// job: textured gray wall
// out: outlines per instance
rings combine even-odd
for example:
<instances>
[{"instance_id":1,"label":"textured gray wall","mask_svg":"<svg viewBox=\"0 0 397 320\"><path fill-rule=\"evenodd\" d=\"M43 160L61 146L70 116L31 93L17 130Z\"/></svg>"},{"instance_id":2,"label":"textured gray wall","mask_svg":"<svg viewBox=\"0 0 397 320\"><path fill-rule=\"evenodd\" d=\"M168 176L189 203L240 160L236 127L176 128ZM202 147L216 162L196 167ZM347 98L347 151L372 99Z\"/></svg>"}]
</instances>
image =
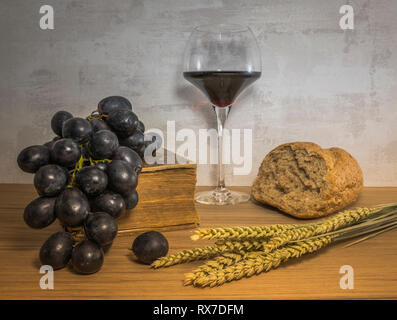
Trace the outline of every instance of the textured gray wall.
<instances>
[{"instance_id":1,"label":"textured gray wall","mask_svg":"<svg viewBox=\"0 0 397 320\"><path fill-rule=\"evenodd\" d=\"M313 141L324 147L338 146L347 149L357 158L364 171L366 186L397 186L397 84L396 80L397 60L397 0L356 1L302 0L267 1L263 0L157 0L74 0L50 0L46 1L1 0L0 5L0 97L1 118L0 133L0 182L32 182L32 177L19 171L15 162L18 151L26 146L45 142L53 136L49 127L50 116L58 109L67 109L77 116L87 115L102 97L115 94L123 95L133 100L137 113L149 127L165 129L167 119L176 121L177 128L190 127L195 129L215 126L214 116L209 107L195 108L205 98L182 78L182 59L185 43L193 26L214 22L235 22L249 25L257 36L262 51L263 77L241 97L239 106L232 110L228 124L229 128L252 128L255 146L253 169L250 176L229 177L229 182L238 185L250 184L264 155L278 144L290 141ZM342 31L339 27L339 6L349 3L355 10L355 31ZM44 4L53 5L55 12L55 31L42 31L39 27L39 7ZM214 183L212 171L207 167L199 167L199 184Z\"/></svg>"}]
</instances>

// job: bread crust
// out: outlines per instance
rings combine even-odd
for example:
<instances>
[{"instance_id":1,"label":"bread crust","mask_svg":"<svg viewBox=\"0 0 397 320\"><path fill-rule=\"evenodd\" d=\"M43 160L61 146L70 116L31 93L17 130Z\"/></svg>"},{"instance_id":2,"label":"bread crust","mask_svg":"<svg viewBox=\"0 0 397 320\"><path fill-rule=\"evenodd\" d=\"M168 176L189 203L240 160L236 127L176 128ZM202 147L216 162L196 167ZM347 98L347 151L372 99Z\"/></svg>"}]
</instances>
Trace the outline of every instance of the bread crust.
<instances>
[{"instance_id":1,"label":"bread crust","mask_svg":"<svg viewBox=\"0 0 397 320\"><path fill-rule=\"evenodd\" d=\"M294 142L280 145L274 149L266 156L261 165L251 191L251 195L256 201L273 206L286 213L298 218L306 219L322 217L339 210L354 202L357 198L363 187L363 176L362 171L357 161L346 151L340 148L335 148L323 149L315 143L307 142ZM281 151L286 148L290 148L294 153L298 150L302 150L306 151L308 155L314 155L320 158L324 161L327 171L323 178L325 187L320 191L318 195L301 200L303 195L293 191L283 194L281 198L275 199L269 195L269 183L264 176L265 168L269 166L272 155Z\"/></svg>"}]
</instances>

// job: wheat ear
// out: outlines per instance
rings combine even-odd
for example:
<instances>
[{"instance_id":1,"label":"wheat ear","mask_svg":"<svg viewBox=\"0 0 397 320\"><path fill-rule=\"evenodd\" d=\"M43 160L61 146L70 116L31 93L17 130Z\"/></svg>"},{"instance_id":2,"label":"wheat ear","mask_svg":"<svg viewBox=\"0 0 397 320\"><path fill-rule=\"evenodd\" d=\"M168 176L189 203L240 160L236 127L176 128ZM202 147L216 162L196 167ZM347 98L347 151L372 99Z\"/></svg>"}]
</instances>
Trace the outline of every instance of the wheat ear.
<instances>
[{"instance_id":1,"label":"wheat ear","mask_svg":"<svg viewBox=\"0 0 397 320\"><path fill-rule=\"evenodd\" d=\"M236 240L256 238L261 238L273 236L277 234L281 233L299 226L294 224L273 224L275 225L261 226L236 227L218 228L202 228L195 230L193 235L191 237L192 240L207 239L219 239Z\"/></svg>"},{"instance_id":2,"label":"wheat ear","mask_svg":"<svg viewBox=\"0 0 397 320\"><path fill-rule=\"evenodd\" d=\"M209 259L220 254L229 252L238 253L243 253L262 249L265 254L283 246L284 244L295 241L300 240L324 233L336 230L340 228L354 223L369 216L375 209L363 208L359 208L354 210L349 210L315 224L308 224L297 227L294 225L275 225L259 227L263 230L272 231L275 235L269 239L267 238L250 239L242 241L237 241L221 240L217 241L215 245L201 248L196 248L189 250L183 250L179 252L159 259L153 262L151 267L155 268L166 267L182 263L205 259ZM225 228L220 234L224 235L227 233L231 234L231 229L243 236L248 227L238 227L236 228ZM219 230L224 228L208 229L211 230ZM266 233L270 235L271 231Z\"/></svg>"},{"instance_id":3,"label":"wheat ear","mask_svg":"<svg viewBox=\"0 0 397 320\"><path fill-rule=\"evenodd\" d=\"M194 270L190 274L195 276L190 279L192 280L199 276L205 276L212 272L216 271L235 264L249 257L259 256L264 253L260 251L253 251L246 253L225 253L221 255L216 257L213 259L208 261ZM185 281L185 285L187 285L189 281Z\"/></svg>"},{"instance_id":4,"label":"wheat ear","mask_svg":"<svg viewBox=\"0 0 397 320\"><path fill-rule=\"evenodd\" d=\"M247 258L230 266L223 269L213 271L207 274L201 273L196 274L192 273L186 274L184 285L191 285L199 287L211 287L218 286L231 281L238 280L244 277L250 277L256 274L269 271L273 268L277 268L281 263L293 258L298 258L305 254L315 252L331 243L333 237L325 236L312 240L302 241L292 244L287 245L268 254L260 255L251 258Z\"/></svg>"},{"instance_id":5,"label":"wheat ear","mask_svg":"<svg viewBox=\"0 0 397 320\"><path fill-rule=\"evenodd\" d=\"M216 244L221 247L225 246L229 249L227 250L236 252L243 251L262 250L265 255L288 243L305 239L340 229L340 228L348 226L366 218L374 211L368 208L359 208L354 210L348 210L337 215L335 217L329 218L317 224L307 224L300 227L287 230L268 239L253 239L241 241L217 241Z\"/></svg>"},{"instance_id":6,"label":"wheat ear","mask_svg":"<svg viewBox=\"0 0 397 320\"><path fill-rule=\"evenodd\" d=\"M272 237L292 229L305 227L313 225L319 227L319 233L331 231L345 225L357 222L357 221L366 217L372 213L379 210L379 208L369 208L364 207L345 211L344 211L330 218L325 219L316 223L306 224L276 224L265 226L256 226L217 228L202 228L194 231L194 233L191 237L192 240L207 239L220 239L233 241L236 240L260 238Z\"/></svg>"},{"instance_id":7,"label":"wheat ear","mask_svg":"<svg viewBox=\"0 0 397 320\"><path fill-rule=\"evenodd\" d=\"M264 241L246 241L232 241L218 242L212 246L208 246L201 248L196 248L189 250L183 250L174 254L169 255L158 259L154 261L151 265L152 268L156 268L167 267L178 264L200 260L213 258L213 257L227 253L242 254L249 251L258 250L264 247Z\"/></svg>"},{"instance_id":8,"label":"wheat ear","mask_svg":"<svg viewBox=\"0 0 397 320\"><path fill-rule=\"evenodd\" d=\"M186 262L189 262L204 259L212 258L220 253L220 248L215 245L213 246L206 246L202 248L196 248L188 250L183 250L174 254L169 255L158 259L154 261L151 265L152 268L157 268L166 267Z\"/></svg>"}]
</instances>

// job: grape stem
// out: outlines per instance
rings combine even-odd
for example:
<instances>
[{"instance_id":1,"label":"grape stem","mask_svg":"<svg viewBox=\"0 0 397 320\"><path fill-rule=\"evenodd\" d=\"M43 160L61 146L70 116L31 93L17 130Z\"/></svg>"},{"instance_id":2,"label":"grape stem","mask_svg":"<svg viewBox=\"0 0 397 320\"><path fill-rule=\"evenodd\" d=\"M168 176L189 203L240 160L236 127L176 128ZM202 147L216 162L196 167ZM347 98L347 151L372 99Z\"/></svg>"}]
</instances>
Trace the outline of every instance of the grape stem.
<instances>
[{"instance_id":1,"label":"grape stem","mask_svg":"<svg viewBox=\"0 0 397 320\"><path fill-rule=\"evenodd\" d=\"M83 155L83 151L82 154L80 158L76 164L74 169L70 170L69 173L71 174L71 178L70 182L67 187L71 188L75 186L75 184L76 174L84 167L84 163L88 161L90 162L90 166L94 166L98 163L109 163L113 160L109 159L96 160L89 156L86 159ZM89 144L87 143L80 145L81 150Z\"/></svg>"},{"instance_id":2,"label":"grape stem","mask_svg":"<svg viewBox=\"0 0 397 320\"><path fill-rule=\"evenodd\" d=\"M103 120L103 119L108 117L108 115L104 114L99 114L98 110L96 110L92 112L86 119L89 121L93 119Z\"/></svg>"}]
</instances>

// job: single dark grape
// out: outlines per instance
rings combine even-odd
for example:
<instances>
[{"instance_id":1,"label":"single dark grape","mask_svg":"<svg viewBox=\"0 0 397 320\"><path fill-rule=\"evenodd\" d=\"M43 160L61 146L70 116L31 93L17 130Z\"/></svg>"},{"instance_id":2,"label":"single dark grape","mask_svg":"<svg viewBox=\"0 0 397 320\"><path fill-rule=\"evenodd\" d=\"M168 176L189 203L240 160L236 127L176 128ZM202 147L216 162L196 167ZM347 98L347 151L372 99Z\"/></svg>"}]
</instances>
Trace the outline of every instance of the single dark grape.
<instances>
[{"instance_id":1,"label":"single dark grape","mask_svg":"<svg viewBox=\"0 0 397 320\"><path fill-rule=\"evenodd\" d=\"M76 183L79 187L86 195L91 197L96 196L104 192L106 188L108 183L108 179L106 173L98 168L91 166L80 169L76 175Z\"/></svg>"},{"instance_id":2,"label":"single dark grape","mask_svg":"<svg viewBox=\"0 0 397 320\"><path fill-rule=\"evenodd\" d=\"M111 191L106 191L97 197L93 200L92 211L95 212L105 212L109 214L114 218L120 217L125 211L126 207L124 199L121 195Z\"/></svg>"},{"instance_id":3,"label":"single dark grape","mask_svg":"<svg viewBox=\"0 0 397 320\"><path fill-rule=\"evenodd\" d=\"M119 96L110 96L101 100L98 104L98 112L101 114L109 114L111 111L116 110L128 110L132 111L132 107L131 102L127 99L123 97Z\"/></svg>"},{"instance_id":4,"label":"single dark grape","mask_svg":"<svg viewBox=\"0 0 397 320\"><path fill-rule=\"evenodd\" d=\"M34 185L39 195L42 196L52 197L57 195L65 188L69 181L70 176L66 168L56 165L52 164L48 164L40 168L36 173L34 177Z\"/></svg>"},{"instance_id":5,"label":"single dark grape","mask_svg":"<svg viewBox=\"0 0 397 320\"><path fill-rule=\"evenodd\" d=\"M96 132L102 130L110 130L110 128L105 121L98 119L94 118L90 120L89 121L92 127L93 132Z\"/></svg>"},{"instance_id":6,"label":"single dark grape","mask_svg":"<svg viewBox=\"0 0 397 320\"><path fill-rule=\"evenodd\" d=\"M92 129L91 125L88 120L81 118L77 118L77 117L68 120L64 122L62 132L62 136L65 138L69 138L80 144L82 144L86 142L90 139L92 133Z\"/></svg>"},{"instance_id":7,"label":"single dark grape","mask_svg":"<svg viewBox=\"0 0 397 320\"><path fill-rule=\"evenodd\" d=\"M169 248L167 239L160 233L155 231L149 231L138 236L133 242L132 249L139 261L145 264L150 264L157 259L166 255Z\"/></svg>"},{"instance_id":8,"label":"single dark grape","mask_svg":"<svg viewBox=\"0 0 397 320\"><path fill-rule=\"evenodd\" d=\"M70 233L64 232L57 232L49 237L44 243L41 248L39 256L41 261L42 265L50 265L55 270L60 269L66 266L71 258L74 242L74 238Z\"/></svg>"},{"instance_id":9,"label":"single dark grape","mask_svg":"<svg viewBox=\"0 0 397 320\"><path fill-rule=\"evenodd\" d=\"M103 212L98 212L93 214L88 215L85 221L84 226L85 234L87 238L95 242L102 247L106 246L112 243L113 239L117 236L118 226L113 217L107 213Z\"/></svg>"},{"instance_id":10,"label":"single dark grape","mask_svg":"<svg viewBox=\"0 0 397 320\"><path fill-rule=\"evenodd\" d=\"M120 146L116 151L113 157L113 160L121 160L126 162L132 167L134 171L138 174L141 172L142 168L143 165L142 160L138 153L133 150L129 148L124 146Z\"/></svg>"},{"instance_id":11,"label":"single dark grape","mask_svg":"<svg viewBox=\"0 0 397 320\"><path fill-rule=\"evenodd\" d=\"M55 142L52 147L51 152L51 160L52 162L68 168L74 166L79 160L81 156L81 151L80 147L76 142L71 139L62 139Z\"/></svg>"},{"instance_id":12,"label":"single dark grape","mask_svg":"<svg viewBox=\"0 0 397 320\"><path fill-rule=\"evenodd\" d=\"M39 229L45 228L54 222L56 218L55 213L55 205L56 197L39 197L32 201L28 204L24 211L24 220L26 224L32 228Z\"/></svg>"},{"instance_id":13,"label":"single dark grape","mask_svg":"<svg viewBox=\"0 0 397 320\"><path fill-rule=\"evenodd\" d=\"M88 200L86 197L79 189L74 187L66 189L58 196L55 205L55 213L57 217L61 223L68 227L77 227L83 225L85 218L89 214L90 208Z\"/></svg>"},{"instance_id":14,"label":"single dark grape","mask_svg":"<svg viewBox=\"0 0 397 320\"><path fill-rule=\"evenodd\" d=\"M134 191L138 183L138 178L136 172L132 168L129 163L121 160L113 160L108 166L107 172L108 176L108 181L109 189L122 195L127 195Z\"/></svg>"},{"instance_id":15,"label":"single dark grape","mask_svg":"<svg viewBox=\"0 0 397 320\"><path fill-rule=\"evenodd\" d=\"M22 150L18 156L17 161L19 167L24 171L30 173L34 173L38 170L43 166L48 164L50 160L50 152L47 146L36 145L32 146L26 148Z\"/></svg>"},{"instance_id":16,"label":"single dark grape","mask_svg":"<svg viewBox=\"0 0 397 320\"><path fill-rule=\"evenodd\" d=\"M120 145L128 147L134 150L137 150L145 143L144 138L144 134L138 130L137 130L130 136L129 137L120 139Z\"/></svg>"},{"instance_id":17,"label":"single dark grape","mask_svg":"<svg viewBox=\"0 0 397 320\"><path fill-rule=\"evenodd\" d=\"M112 156L119 146L119 142L117 136L112 131L106 130L102 130L93 134L93 135L89 143L89 147L90 153L94 159L101 160L111 158Z\"/></svg>"},{"instance_id":18,"label":"single dark grape","mask_svg":"<svg viewBox=\"0 0 397 320\"><path fill-rule=\"evenodd\" d=\"M52 140L45 143L44 142L44 146L46 146L50 151L55 143L56 142L61 139L63 138L59 136L57 136L52 139Z\"/></svg>"},{"instance_id":19,"label":"single dark grape","mask_svg":"<svg viewBox=\"0 0 397 320\"><path fill-rule=\"evenodd\" d=\"M124 200L126 205L126 209L129 210L135 208L138 203L138 199L139 200L137 191L135 190L130 194L126 196L124 196Z\"/></svg>"},{"instance_id":20,"label":"single dark grape","mask_svg":"<svg viewBox=\"0 0 397 320\"><path fill-rule=\"evenodd\" d=\"M132 111L128 110L117 110L110 112L106 120L108 124L117 135L122 138L130 136L135 132L138 126L138 117Z\"/></svg>"},{"instance_id":21,"label":"single dark grape","mask_svg":"<svg viewBox=\"0 0 397 320\"><path fill-rule=\"evenodd\" d=\"M96 163L95 167L105 172L107 171L107 163L103 162L99 162L97 163Z\"/></svg>"},{"instance_id":22,"label":"single dark grape","mask_svg":"<svg viewBox=\"0 0 397 320\"><path fill-rule=\"evenodd\" d=\"M59 136L62 136L63 123L70 119L74 116L70 113L66 111L59 111L52 117L51 122L51 127L54 133Z\"/></svg>"},{"instance_id":23,"label":"single dark grape","mask_svg":"<svg viewBox=\"0 0 397 320\"><path fill-rule=\"evenodd\" d=\"M75 247L73 248L71 262L74 270L79 273L84 274L91 274L96 272L100 270L103 264L104 259L104 255L103 251L98 244L90 240L84 240Z\"/></svg>"},{"instance_id":24,"label":"single dark grape","mask_svg":"<svg viewBox=\"0 0 397 320\"><path fill-rule=\"evenodd\" d=\"M145 126L143 122L139 120L138 122L138 126L137 129L143 133L145 132Z\"/></svg>"}]
</instances>

